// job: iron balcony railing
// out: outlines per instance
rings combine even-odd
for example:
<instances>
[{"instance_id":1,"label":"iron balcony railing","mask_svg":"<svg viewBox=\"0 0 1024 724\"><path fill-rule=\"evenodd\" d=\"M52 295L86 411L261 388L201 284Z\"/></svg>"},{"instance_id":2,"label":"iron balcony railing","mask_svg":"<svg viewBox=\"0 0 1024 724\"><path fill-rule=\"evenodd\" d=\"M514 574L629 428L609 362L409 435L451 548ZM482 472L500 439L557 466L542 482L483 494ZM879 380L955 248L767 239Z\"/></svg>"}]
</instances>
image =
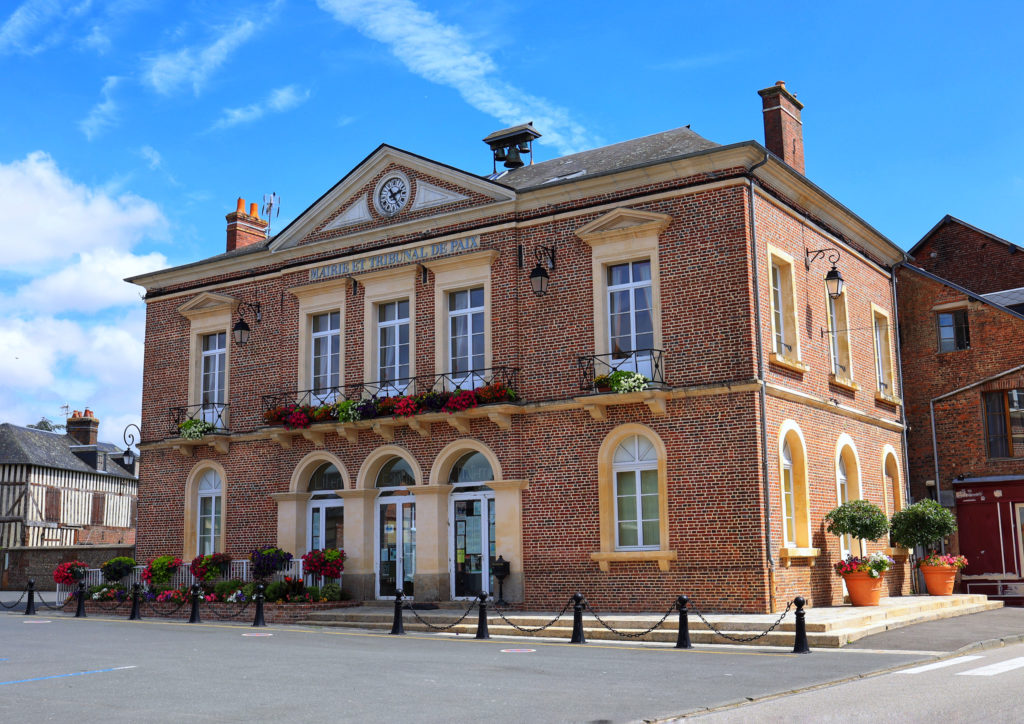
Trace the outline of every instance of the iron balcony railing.
<instances>
[{"instance_id":1,"label":"iron balcony railing","mask_svg":"<svg viewBox=\"0 0 1024 724\"><path fill-rule=\"evenodd\" d=\"M663 349L639 349L605 354L585 355L578 357L577 366L579 374L580 390L585 391L593 391L597 389L596 380L618 371L626 371L639 373L648 379L651 385L664 385Z\"/></svg>"},{"instance_id":2,"label":"iron balcony railing","mask_svg":"<svg viewBox=\"0 0 1024 724\"><path fill-rule=\"evenodd\" d=\"M420 396L432 393L453 392L457 390L479 389L498 383L514 393L517 389L519 368L503 366L460 372L446 372L434 375L423 375L397 380L382 380L308 390L288 391L262 396L264 419L270 424L280 424L267 419L273 416L274 411L294 405L316 407L345 400L360 402L402 396Z\"/></svg>"},{"instance_id":3,"label":"iron balcony railing","mask_svg":"<svg viewBox=\"0 0 1024 724\"><path fill-rule=\"evenodd\" d=\"M182 424L190 420L203 421L213 426L208 433L226 433L228 429L227 421L229 404L220 403L201 403L194 405L173 407L169 408L170 428L170 433L175 436L179 435Z\"/></svg>"}]
</instances>

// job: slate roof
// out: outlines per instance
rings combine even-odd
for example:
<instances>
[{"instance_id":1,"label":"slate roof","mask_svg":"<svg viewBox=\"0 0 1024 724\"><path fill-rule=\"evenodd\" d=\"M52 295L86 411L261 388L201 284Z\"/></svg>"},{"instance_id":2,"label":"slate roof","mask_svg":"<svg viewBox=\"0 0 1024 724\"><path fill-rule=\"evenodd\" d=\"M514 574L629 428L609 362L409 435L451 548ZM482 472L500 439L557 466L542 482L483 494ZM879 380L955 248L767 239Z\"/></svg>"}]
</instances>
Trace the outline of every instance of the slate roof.
<instances>
[{"instance_id":1,"label":"slate roof","mask_svg":"<svg viewBox=\"0 0 1024 724\"><path fill-rule=\"evenodd\" d=\"M494 178L498 182L519 190L541 187L564 181L574 181L588 177L650 165L698 152L716 148L721 145L704 138L687 127L683 127L590 150L511 170Z\"/></svg>"},{"instance_id":2,"label":"slate roof","mask_svg":"<svg viewBox=\"0 0 1024 724\"><path fill-rule=\"evenodd\" d=\"M91 467L73 453L70 448L80 444L69 435L28 428L2 422L0 426L0 464L25 464L84 473L104 474L132 480L136 479L116 462L110 458L110 454L120 454L121 450L115 445L107 443L98 443L97 449L108 454L99 456L103 463L100 471Z\"/></svg>"}]
</instances>

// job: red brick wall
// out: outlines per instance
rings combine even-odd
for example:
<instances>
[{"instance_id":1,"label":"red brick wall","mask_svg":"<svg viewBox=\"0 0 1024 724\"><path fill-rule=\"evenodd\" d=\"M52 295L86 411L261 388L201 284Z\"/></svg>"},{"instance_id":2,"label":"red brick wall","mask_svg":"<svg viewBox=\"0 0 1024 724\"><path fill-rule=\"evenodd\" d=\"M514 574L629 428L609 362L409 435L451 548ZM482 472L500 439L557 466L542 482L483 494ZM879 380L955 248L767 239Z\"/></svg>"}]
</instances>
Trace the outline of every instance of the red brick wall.
<instances>
[{"instance_id":1,"label":"red brick wall","mask_svg":"<svg viewBox=\"0 0 1024 724\"><path fill-rule=\"evenodd\" d=\"M1015 288L1024 287L1024 251L1018 247L1000 242L954 219L948 219L939 229L935 230L915 254L914 263L934 274L980 294Z\"/></svg>"}]
</instances>

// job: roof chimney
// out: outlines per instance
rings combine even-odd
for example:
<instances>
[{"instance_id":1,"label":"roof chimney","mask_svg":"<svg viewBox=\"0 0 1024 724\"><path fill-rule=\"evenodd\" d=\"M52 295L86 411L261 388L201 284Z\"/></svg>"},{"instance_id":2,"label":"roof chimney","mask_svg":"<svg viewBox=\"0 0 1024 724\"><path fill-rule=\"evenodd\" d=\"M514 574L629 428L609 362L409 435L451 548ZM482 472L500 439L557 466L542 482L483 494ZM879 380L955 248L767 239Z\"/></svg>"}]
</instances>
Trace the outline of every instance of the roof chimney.
<instances>
[{"instance_id":1,"label":"roof chimney","mask_svg":"<svg viewBox=\"0 0 1024 724\"><path fill-rule=\"evenodd\" d=\"M66 421L66 431L68 435L75 439L79 445L95 446L98 441L98 436L99 420L94 417L92 410L86 409L83 414L76 410Z\"/></svg>"},{"instance_id":2,"label":"roof chimney","mask_svg":"<svg viewBox=\"0 0 1024 724\"><path fill-rule=\"evenodd\" d=\"M247 215L245 209L246 200L238 197L236 210L226 215L227 225L227 239L226 250L230 251L266 240L266 230L269 225L269 221L261 220L258 215L258 206L254 201L250 206L249 212Z\"/></svg>"},{"instance_id":3,"label":"roof chimney","mask_svg":"<svg viewBox=\"0 0 1024 724\"><path fill-rule=\"evenodd\" d=\"M765 146L772 152L801 174L805 173L801 113L803 106L793 94L786 89L784 81L777 81L774 86L758 91L763 101L763 111L765 138Z\"/></svg>"}]
</instances>

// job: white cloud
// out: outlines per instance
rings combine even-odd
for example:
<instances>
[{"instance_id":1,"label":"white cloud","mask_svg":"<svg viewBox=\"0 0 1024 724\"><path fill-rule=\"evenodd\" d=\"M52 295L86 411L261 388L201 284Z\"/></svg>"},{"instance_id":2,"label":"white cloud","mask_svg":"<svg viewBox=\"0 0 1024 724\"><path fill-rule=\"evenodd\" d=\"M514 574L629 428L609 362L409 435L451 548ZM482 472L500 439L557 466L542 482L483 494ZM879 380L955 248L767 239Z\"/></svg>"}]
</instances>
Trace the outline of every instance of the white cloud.
<instances>
[{"instance_id":1,"label":"white cloud","mask_svg":"<svg viewBox=\"0 0 1024 724\"><path fill-rule=\"evenodd\" d=\"M194 93L197 97L210 76L225 63L231 54L251 38L266 25L270 11L279 6L281 0L276 0L262 12L264 19L258 23L240 16L232 25L220 28L216 37L208 45L194 45L158 55L150 59L142 78L158 93L169 95L190 84Z\"/></svg>"},{"instance_id":2,"label":"white cloud","mask_svg":"<svg viewBox=\"0 0 1024 724\"><path fill-rule=\"evenodd\" d=\"M594 146L598 141L580 124L571 118L568 111L545 100L528 94L494 77L498 69L492 58L485 52L474 48L459 27L442 24L434 13L422 10L411 0L317 0L319 6L341 22L354 27L362 34L387 45L395 56L411 71L429 81L456 89L468 104L510 126L532 120L544 134L543 141L552 144L564 155Z\"/></svg>"},{"instance_id":3,"label":"white cloud","mask_svg":"<svg viewBox=\"0 0 1024 724\"><path fill-rule=\"evenodd\" d=\"M310 96L310 90L299 90L293 84L272 91L263 101L239 108L223 109L221 118L214 123L211 129L221 129L255 121L267 114L273 112L284 112L304 103Z\"/></svg>"},{"instance_id":4,"label":"white cloud","mask_svg":"<svg viewBox=\"0 0 1024 724\"><path fill-rule=\"evenodd\" d=\"M147 162L150 169L155 170L161 166L162 162L162 155L155 149L148 145L142 147L139 152Z\"/></svg>"},{"instance_id":5,"label":"white cloud","mask_svg":"<svg viewBox=\"0 0 1024 724\"><path fill-rule=\"evenodd\" d=\"M166 236L167 221L155 203L130 193L115 195L77 183L62 173L53 159L44 151L29 153L25 159L6 164L0 163L0 219L5 220L0 235L0 270L24 272L34 264L71 259L76 254L103 249L125 250L146 237L159 238Z\"/></svg>"},{"instance_id":6,"label":"white cloud","mask_svg":"<svg viewBox=\"0 0 1024 724\"><path fill-rule=\"evenodd\" d=\"M111 95L121 79L116 76L110 76L105 79L101 92L103 99L92 108L86 118L79 122L79 127L90 142L107 128L113 126L117 117L118 105Z\"/></svg>"},{"instance_id":7,"label":"white cloud","mask_svg":"<svg viewBox=\"0 0 1024 724\"><path fill-rule=\"evenodd\" d=\"M15 53L34 55L56 45L62 41L68 29L91 8L93 0L25 0L0 26L0 54Z\"/></svg>"}]
</instances>

